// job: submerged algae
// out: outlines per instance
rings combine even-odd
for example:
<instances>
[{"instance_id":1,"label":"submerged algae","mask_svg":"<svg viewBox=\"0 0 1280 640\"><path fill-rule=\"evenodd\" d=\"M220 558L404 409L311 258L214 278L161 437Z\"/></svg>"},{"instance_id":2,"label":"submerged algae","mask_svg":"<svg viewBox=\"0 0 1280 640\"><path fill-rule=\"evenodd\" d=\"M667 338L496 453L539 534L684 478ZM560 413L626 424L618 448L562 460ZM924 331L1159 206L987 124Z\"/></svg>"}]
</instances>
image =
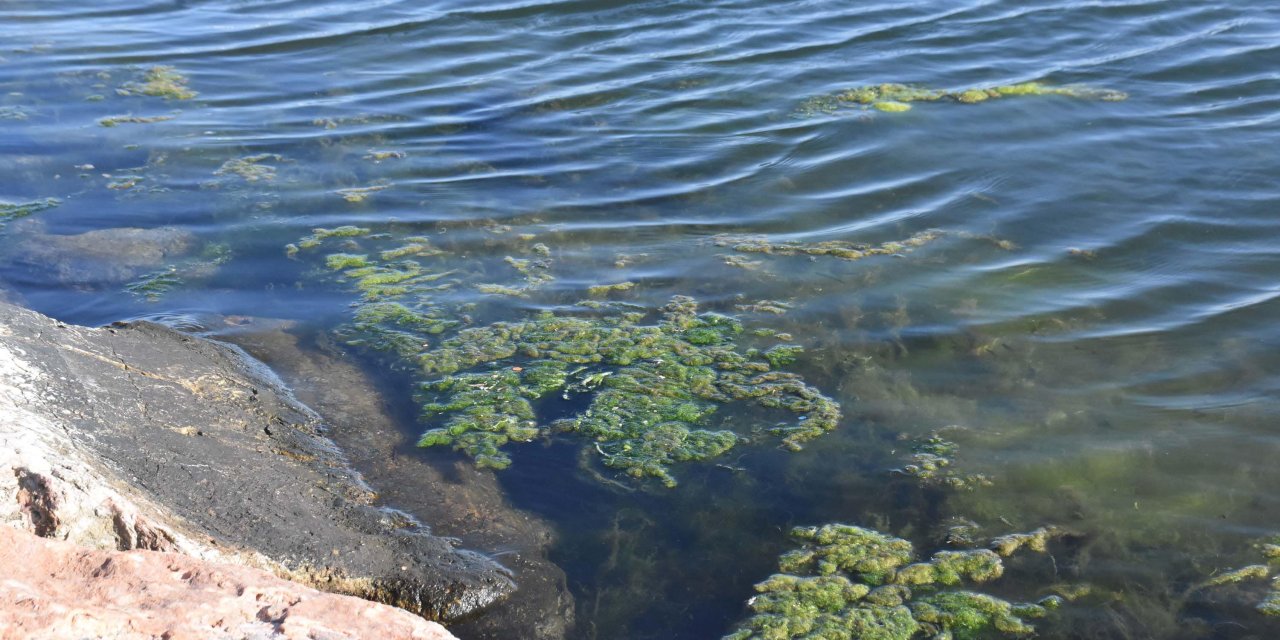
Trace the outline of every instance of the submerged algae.
<instances>
[{"instance_id":1,"label":"submerged algae","mask_svg":"<svg viewBox=\"0 0 1280 640\"><path fill-rule=\"evenodd\" d=\"M416 367L423 420L435 426L424 433L420 446L451 446L471 456L481 467L502 468L511 463L505 445L561 433L590 441L585 453L597 455L600 463L637 479L656 478L669 488L677 483L670 469L676 463L714 458L740 443L745 435L713 426L711 417L721 405L742 400L795 415L796 421L758 430L778 437L783 447L794 451L838 426L840 406L792 373L779 370L800 354L800 348L786 345L763 350L741 348L735 343L744 328L734 317L701 312L693 299L676 295L651 324L645 307L589 300L574 311L542 312L526 319L458 329L470 316L463 307L449 307L438 299L442 290L467 287L474 291L526 296L554 278L549 272L551 250L541 243L522 249L529 257L507 256L504 261L521 280L516 284L482 282L487 272L431 246L425 237L396 238L353 227L317 231L289 249L292 254L321 246L329 238L343 238L342 251L325 256L326 266L363 295L351 326L339 333L345 342L391 353L400 365ZM538 419L535 401L554 393L587 404L581 413L548 423ZM605 292L621 289L616 285L603 285Z\"/></svg>"},{"instance_id":2,"label":"submerged algae","mask_svg":"<svg viewBox=\"0 0 1280 640\"><path fill-rule=\"evenodd\" d=\"M283 161L284 157L278 154L270 153L264 153L237 158L224 162L219 169L213 173L217 176L237 175L248 182L271 181L276 178L276 166L262 163L269 161Z\"/></svg>"},{"instance_id":3,"label":"submerged algae","mask_svg":"<svg viewBox=\"0 0 1280 640\"><path fill-rule=\"evenodd\" d=\"M791 450L835 428L839 418L839 406L793 374L778 371L767 362L753 361L732 343L743 327L734 319L716 314L699 312L693 299L677 296L665 308L658 324L639 324L646 314L632 312L589 318L542 313L526 321L497 323L484 327L465 329L418 359L424 374L449 374L504 360L517 360L513 375L485 379L490 395L501 398L499 406L487 404L477 409L452 375L423 387L426 392L446 392L444 401L424 405L425 418L451 414L444 426L426 432L422 446L450 444L469 453L481 449L484 465L509 462L492 452L512 439L508 431L515 424L527 424L532 414L528 401L553 391L591 395L587 410L539 429L550 432L575 434L591 441L604 466L620 469L633 478L655 477L669 488L677 484L669 469L673 463L710 459L736 446L741 436L732 431L706 429L708 418L722 403L749 399L765 407L786 410L801 416L797 423L769 429ZM473 374L461 374L462 379L474 384Z\"/></svg>"},{"instance_id":4,"label":"submerged algae","mask_svg":"<svg viewBox=\"0 0 1280 640\"><path fill-rule=\"evenodd\" d=\"M911 109L911 103L946 101L972 104L1005 97L1026 96L1047 96L1052 95L1104 101L1122 101L1129 97L1124 92L1078 85L1054 86L1036 82L1028 82L1016 84L962 89L949 91L894 83L861 86L826 95L814 96L805 100L792 114L797 117L808 117L820 114L833 114L845 107L856 106L887 112L903 112Z\"/></svg>"},{"instance_id":5,"label":"submerged algae","mask_svg":"<svg viewBox=\"0 0 1280 640\"><path fill-rule=\"evenodd\" d=\"M790 533L802 546L782 556L778 565L782 572L754 586L758 594L747 602L752 615L725 640L783 640L803 638L862 640L910 640L914 638L975 638L995 634L1029 637L1035 630L1023 618L1039 618L1061 604L1055 596L1036 603L1015 604L986 594L952 588L964 582L981 583L999 578L1004 570L1000 556L990 550L938 551L929 561L911 563L915 550L910 542L855 525L832 524L819 527L798 527Z\"/></svg>"},{"instance_id":6,"label":"submerged algae","mask_svg":"<svg viewBox=\"0 0 1280 640\"><path fill-rule=\"evenodd\" d=\"M1224 572L1208 579L1198 585L1196 589L1219 587L1253 581L1266 579L1276 573L1280 573L1280 535L1257 545L1261 554L1265 560L1265 564L1255 564ZM1276 575L1269 583L1267 590L1255 607L1258 612L1268 616L1280 616L1280 575Z\"/></svg>"},{"instance_id":7,"label":"submerged algae","mask_svg":"<svg viewBox=\"0 0 1280 640\"><path fill-rule=\"evenodd\" d=\"M59 206L63 202L59 199L53 197L22 203L8 203L0 202L0 228L3 228L5 222L15 220L29 216L33 214Z\"/></svg>"},{"instance_id":8,"label":"submerged algae","mask_svg":"<svg viewBox=\"0 0 1280 640\"><path fill-rule=\"evenodd\" d=\"M725 234L714 236L710 239L716 246L727 247L739 252L789 256L799 255L820 256L831 256L852 261L874 256L894 255L909 252L941 237L943 232L931 229L916 233L903 240L886 242L879 245L873 245L836 240L809 243L796 241L774 241L763 235L741 235Z\"/></svg>"},{"instance_id":9,"label":"submerged algae","mask_svg":"<svg viewBox=\"0 0 1280 640\"><path fill-rule=\"evenodd\" d=\"M220 267L230 261L234 257L228 244L212 242L205 245L199 254L174 264L170 264L159 270L144 274L123 286L126 292L150 302L156 302L169 293L186 285L188 281L208 278Z\"/></svg>"},{"instance_id":10,"label":"submerged algae","mask_svg":"<svg viewBox=\"0 0 1280 640\"><path fill-rule=\"evenodd\" d=\"M108 128L115 127L121 124L149 124L173 120L174 116L170 115L150 116L142 116L125 115L121 116L115 116L105 117L98 120L100 126Z\"/></svg>"},{"instance_id":11,"label":"submerged algae","mask_svg":"<svg viewBox=\"0 0 1280 640\"><path fill-rule=\"evenodd\" d=\"M350 203L361 203L368 199L372 194L390 188L390 184L376 184L369 186L338 189L333 193L342 196L344 200Z\"/></svg>"},{"instance_id":12,"label":"submerged algae","mask_svg":"<svg viewBox=\"0 0 1280 640\"><path fill-rule=\"evenodd\" d=\"M117 90L119 95L161 97L166 99L187 100L197 97L198 93L187 86L189 81L187 77L178 72L173 66L152 66L145 72L141 81L128 82Z\"/></svg>"},{"instance_id":13,"label":"submerged algae","mask_svg":"<svg viewBox=\"0 0 1280 640\"><path fill-rule=\"evenodd\" d=\"M951 469L954 457L959 448L957 444L943 438L936 433L926 438L915 446L909 463L899 470L903 474L917 478L925 485L942 486L957 490L971 490L981 487L989 487L994 483L988 476L981 474L960 474Z\"/></svg>"}]
</instances>

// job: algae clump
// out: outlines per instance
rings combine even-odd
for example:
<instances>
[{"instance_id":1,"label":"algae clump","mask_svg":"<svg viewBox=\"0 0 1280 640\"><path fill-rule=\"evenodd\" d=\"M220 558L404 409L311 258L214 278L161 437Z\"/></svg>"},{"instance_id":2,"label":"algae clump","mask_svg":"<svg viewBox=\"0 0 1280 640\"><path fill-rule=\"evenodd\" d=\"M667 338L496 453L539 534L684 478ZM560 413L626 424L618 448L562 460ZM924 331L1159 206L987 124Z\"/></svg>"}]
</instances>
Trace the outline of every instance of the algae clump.
<instances>
[{"instance_id":1,"label":"algae clump","mask_svg":"<svg viewBox=\"0 0 1280 640\"><path fill-rule=\"evenodd\" d=\"M940 238L944 232L931 229L916 233L903 240L886 242L879 245L874 245L837 240L813 242L809 243L797 241L776 241L762 235L745 235L723 234L711 237L711 242L717 246L728 247L738 252L790 256L798 255L821 256L829 256L852 261L871 257L906 253Z\"/></svg>"},{"instance_id":2,"label":"algae clump","mask_svg":"<svg viewBox=\"0 0 1280 640\"><path fill-rule=\"evenodd\" d=\"M1003 573L1002 557L989 550L939 551L927 562L911 562L915 552L912 543L866 528L842 524L797 528L790 535L801 547L782 555L778 563L781 572L754 586L757 594L746 603L752 614L726 640L783 640L806 638L862 640L911 640L915 638L954 638L963 640L996 635L1026 637L1035 631L1024 619L1043 617L1062 602L1053 596L1036 603L1012 603L999 598L956 587L964 582L981 583L999 578Z\"/></svg>"},{"instance_id":3,"label":"algae clump","mask_svg":"<svg viewBox=\"0 0 1280 640\"><path fill-rule=\"evenodd\" d=\"M5 222L23 218L39 212L59 206L63 202L59 199L53 197L22 203L8 203L0 202L0 228L3 228Z\"/></svg>"},{"instance_id":4,"label":"algae clump","mask_svg":"<svg viewBox=\"0 0 1280 640\"><path fill-rule=\"evenodd\" d=\"M693 299L677 295L655 314L640 306L597 300L584 301L572 309L540 312L521 319L471 327L470 304L446 305L454 290L527 297L551 280L551 250L541 243L519 249L524 254L504 257L514 282L486 282L496 274L436 248L426 236L393 237L361 227L318 229L286 250L293 256L339 239L342 251L325 255L325 267L361 296L352 323L338 334L346 343L388 353L398 366L414 369L422 420L429 426L418 442L423 447L449 446L468 455L481 467L502 469L511 463L508 445L557 435L586 442L583 455L637 480L653 478L668 487L676 486L673 465L715 458L744 442L749 424L741 430L724 429L714 418L722 404L752 403L773 413L790 413L794 420L757 428L793 451L837 427L841 407L795 374L783 370L802 350L788 344L760 350L737 345L745 327L734 317L701 311ZM540 419L542 401L556 395L582 409L559 419ZM627 290L632 283L602 285L593 292ZM763 336L749 334L754 344Z\"/></svg>"},{"instance_id":5,"label":"algae clump","mask_svg":"<svg viewBox=\"0 0 1280 640\"><path fill-rule=\"evenodd\" d=\"M170 264L159 270L144 274L124 286L125 291L149 302L156 302L169 293L186 285L188 281L208 278L219 268L231 260L233 255L228 244L212 242L205 245L199 254L174 264Z\"/></svg>"},{"instance_id":6,"label":"algae clump","mask_svg":"<svg viewBox=\"0 0 1280 640\"><path fill-rule=\"evenodd\" d=\"M1062 96L1080 99L1108 101L1122 101L1129 97L1124 92L1078 85L1050 86L1036 81L1017 84L944 90L894 83L860 86L829 94L806 98L795 110L793 115L797 117L810 117L822 114L836 114L841 108L854 107L892 113L904 112L911 109L913 102L945 102L974 104L1007 97L1046 96Z\"/></svg>"},{"instance_id":7,"label":"algae clump","mask_svg":"<svg viewBox=\"0 0 1280 640\"><path fill-rule=\"evenodd\" d=\"M640 324L646 314L628 313L588 318L541 313L529 320L464 329L418 359L423 374L447 374L443 380L424 385L424 391L445 396L442 400L424 405L424 418L448 417L443 426L428 431L420 443L424 446L451 444L490 467L508 460L494 452L511 441L510 427L530 421L530 401L557 390L567 397L590 394L587 410L539 428L544 431L576 435L591 441L604 466L619 469L633 478L655 477L670 488L677 484L669 468L675 463L716 458L741 440L734 431L706 429L709 417L722 404L743 399L800 416L796 424L769 429L791 450L837 427L840 406L792 374L776 370L769 362L752 360L732 343L743 327L731 317L699 312L692 298L677 296L665 308L657 324ZM468 398L467 384L478 384L471 374L450 374L505 360L515 361L518 373L486 381L486 392L500 403L477 404Z\"/></svg>"},{"instance_id":8,"label":"algae clump","mask_svg":"<svg viewBox=\"0 0 1280 640\"><path fill-rule=\"evenodd\" d=\"M125 115L123 116L117 116L105 117L98 120L100 126L108 128L115 127L121 124L148 124L166 121L173 120L174 116L169 115L151 116L139 116Z\"/></svg>"},{"instance_id":9,"label":"algae clump","mask_svg":"<svg viewBox=\"0 0 1280 640\"><path fill-rule=\"evenodd\" d=\"M873 108L883 112L888 112L892 113L909 111L912 108L910 104L897 101L879 101L872 104Z\"/></svg>"},{"instance_id":10,"label":"algae clump","mask_svg":"<svg viewBox=\"0 0 1280 640\"><path fill-rule=\"evenodd\" d=\"M226 161L213 175L220 176L237 175L248 182L269 181L276 179L276 166L263 164L268 161L280 161L284 160L282 155L270 153L265 153L242 157Z\"/></svg>"},{"instance_id":11,"label":"algae clump","mask_svg":"<svg viewBox=\"0 0 1280 640\"><path fill-rule=\"evenodd\" d=\"M166 99L187 100L194 98L199 94L187 86L189 82L188 78L171 66L158 65L152 67L145 72L141 81L129 82L116 91L121 95L161 97Z\"/></svg>"}]
</instances>

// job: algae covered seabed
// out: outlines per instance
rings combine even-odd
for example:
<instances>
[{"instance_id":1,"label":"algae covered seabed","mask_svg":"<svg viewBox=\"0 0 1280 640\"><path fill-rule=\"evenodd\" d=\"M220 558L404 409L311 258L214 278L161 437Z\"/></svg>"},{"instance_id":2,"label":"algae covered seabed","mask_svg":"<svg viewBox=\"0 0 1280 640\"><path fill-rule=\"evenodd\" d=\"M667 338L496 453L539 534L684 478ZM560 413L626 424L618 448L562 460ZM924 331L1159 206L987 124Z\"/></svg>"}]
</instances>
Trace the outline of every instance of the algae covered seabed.
<instances>
[{"instance_id":1,"label":"algae covered seabed","mask_svg":"<svg viewBox=\"0 0 1280 640\"><path fill-rule=\"evenodd\" d=\"M1242 639L1280 636L1278 569L1280 346L1275 178L1278 174L1276 10L1225 5L945 3L840 8L803 2L440 4L385 2L6 3L0 10L0 292L65 321L94 324L144 316L191 329L242 316L282 319L335 345L375 375L402 422L404 454L456 475L460 469L494 473L513 504L554 525L553 560L566 570L577 608L572 638L992 637ZM483 549L500 559L520 549Z\"/></svg>"}]
</instances>

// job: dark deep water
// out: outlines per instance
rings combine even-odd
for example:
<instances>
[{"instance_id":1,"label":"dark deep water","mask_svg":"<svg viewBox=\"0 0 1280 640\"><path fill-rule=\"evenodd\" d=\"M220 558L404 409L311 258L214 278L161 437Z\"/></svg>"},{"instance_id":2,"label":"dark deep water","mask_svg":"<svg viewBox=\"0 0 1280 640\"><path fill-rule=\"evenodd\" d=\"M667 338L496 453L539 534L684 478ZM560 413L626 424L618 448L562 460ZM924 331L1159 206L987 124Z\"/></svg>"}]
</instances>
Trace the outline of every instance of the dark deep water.
<instances>
[{"instance_id":1,"label":"dark deep water","mask_svg":"<svg viewBox=\"0 0 1280 640\"><path fill-rule=\"evenodd\" d=\"M38 310L77 324L182 312L293 318L326 329L346 323L356 294L322 273L322 260L284 250L314 229L356 225L398 235L425 234L495 280L513 246L542 241L552 250L554 281L526 298L453 291L453 303L475 302L481 324L572 303L592 284L636 283L611 297L654 310L676 294L793 336L806 349L792 369L844 406L840 428L796 453L746 445L721 462L678 465L679 488L619 491L578 470L579 441L515 446L503 480L515 504L549 518L561 531L555 559L570 574L581 638L706 638L726 634L742 617L751 586L773 572L790 526L848 521L911 539L926 553L958 517L974 521L986 537L1058 523L1079 535L1071 545L1013 566L991 592L1025 600L1058 583L1090 584L1095 592L1036 625L1042 638L1280 638L1280 625L1252 609L1263 589L1194 590L1210 574L1261 561L1254 544L1280 532L1280 400L1280 6L1266 3L934 1L878 4L756 0L693 2L410 2L406 0L1 1L0 12L0 203L61 202L0 230L0 279ZM803 114L805 100L861 85L900 82L952 90L1031 81L1126 91L1125 102L1023 95L968 104L940 100L898 114L847 106ZM841 240L879 244L934 228L945 235L910 252L859 259L738 253L713 241L717 234L765 234L772 242ZM174 227L191 235L182 250L121 273L110 256L139 253L128 242L41 253L46 236L121 227ZM989 477L991 486L955 491L901 475L914 443L941 429L959 445L952 472ZM187 76L193 99L119 94L157 64ZM131 292L148 273L182 278L172 290ZM784 315L738 309L764 299L789 303ZM539 408L547 420L582 408L553 402ZM387 392L409 398L408 379L390 376ZM224 162L265 154L257 163L238 174ZM742 406L723 411L726 421L759 419ZM103 117L173 118L102 126Z\"/></svg>"}]
</instances>

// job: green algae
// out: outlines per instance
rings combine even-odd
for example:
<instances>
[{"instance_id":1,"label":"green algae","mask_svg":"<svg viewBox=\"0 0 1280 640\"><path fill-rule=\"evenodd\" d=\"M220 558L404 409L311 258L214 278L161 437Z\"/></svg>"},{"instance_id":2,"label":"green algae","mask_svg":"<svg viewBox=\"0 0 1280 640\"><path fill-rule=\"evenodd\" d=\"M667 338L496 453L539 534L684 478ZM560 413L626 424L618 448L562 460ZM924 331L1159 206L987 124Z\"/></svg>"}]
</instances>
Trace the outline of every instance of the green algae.
<instances>
[{"instance_id":1,"label":"green algae","mask_svg":"<svg viewBox=\"0 0 1280 640\"><path fill-rule=\"evenodd\" d=\"M1249 565L1236 569L1226 571L1208 578L1196 586L1193 590L1221 587L1266 579L1274 574L1280 574L1280 537L1275 537L1256 545L1266 563ZM1254 607L1259 613L1269 616L1280 616L1280 575L1276 575L1268 584L1268 588Z\"/></svg>"},{"instance_id":2,"label":"green algae","mask_svg":"<svg viewBox=\"0 0 1280 640\"><path fill-rule=\"evenodd\" d=\"M171 266L164 269L145 274L125 285L125 291L149 302L158 302L163 296L184 285L185 281L179 273L177 267Z\"/></svg>"},{"instance_id":3,"label":"green algae","mask_svg":"<svg viewBox=\"0 0 1280 640\"><path fill-rule=\"evenodd\" d=\"M346 202L355 204L364 202L374 193L390 188L391 184L375 184L364 187L357 187L338 189L333 192L342 197Z\"/></svg>"},{"instance_id":4,"label":"green algae","mask_svg":"<svg viewBox=\"0 0 1280 640\"><path fill-rule=\"evenodd\" d=\"M301 249L309 249L317 247L325 240L331 238L349 238L367 235L372 232L369 228L359 227L349 225L345 225L331 229L319 228L313 229L312 234L304 237L295 245L289 245Z\"/></svg>"},{"instance_id":5,"label":"green algae","mask_svg":"<svg viewBox=\"0 0 1280 640\"><path fill-rule=\"evenodd\" d=\"M362 255L337 253L326 256L326 267L333 270L340 270L353 269L370 266L367 256Z\"/></svg>"},{"instance_id":6,"label":"green algae","mask_svg":"<svg viewBox=\"0 0 1280 640\"><path fill-rule=\"evenodd\" d=\"M726 640L784 640L804 638L863 640L910 640L914 638L951 638L967 640L998 635L1026 638L1036 631L1025 619L1041 618L1060 606L1062 600L1054 595L1034 603L1015 603L960 587L964 583L984 583L1001 577L1004 569L1001 557L991 550L937 551L928 562L911 562L915 552L911 542L854 525L831 524L818 527L797 527L790 535L801 547L779 557L779 573L754 586L757 594L747 602L751 615Z\"/></svg>"},{"instance_id":7,"label":"green algae","mask_svg":"<svg viewBox=\"0 0 1280 640\"><path fill-rule=\"evenodd\" d=\"M20 203L10 203L0 202L0 229L6 222L23 218L61 205L62 201L57 198L48 197L43 199Z\"/></svg>"},{"instance_id":8,"label":"green algae","mask_svg":"<svg viewBox=\"0 0 1280 640\"><path fill-rule=\"evenodd\" d=\"M943 233L937 230L926 230L914 234L904 240L886 242L879 245L873 245L836 240L807 243L796 241L774 241L763 235L743 235L723 234L712 237L711 241L717 246L728 247L738 252L788 256L802 255L817 256L829 256L851 261L877 256L895 255L909 252L942 237Z\"/></svg>"},{"instance_id":9,"label":"green algae","mask_svg":"<svg viewBox=\"0 0 1280 640\"><path fill-rule=\"evenodd\" d=\"M955 455L959 449L959 445L935 433L915 445L909 462L899 470L903 474L917 478L926 486L941 486L956 490L971 490L982 487L992 486L993 482L988 476L981 474L960 474L952 469Z\"/></svg>"},{"instance_id":10,"label":"green algae","mask_svg":"<svg viewBox=\"0 0 1280 640\"><path fill-rule=\"evenodd\" d=\"M269 161L283 161L284 157L278 154L270 153L265 153L246 156L229 160L223 163L219 169L214 172L214 176L226 176L235 175L248 182L271 181L277 177L277 167L265 163Z\"/></svg>"},{"instance_id":11,"label":"green algae","mask_svg":"<svg viewBox=\"0 0 1280 640\"><path fill-rule=\"evenodd\" d=\"M752 260L744 256L726 254L722 254L718 256L725 265L749 271L759 270L763 266L764 262L757 260Z\"/></svg>"},{"instance_id":12,"label":"green algae","mask_svg":"<svg viewBox=\"0 0 1280 640\"><path fill-rule=\"evenodd\" d=\"M677 296L656 312L642 306L599 300L583 301L576 310L544 311L522 319L472 326L468 310L443 303L453 289L525 298L553 279L551 249L544 244L518 245L519 253L502 258L512 282L484 282L500 272L462 262L421 235L397 238L358 226L328 230L318 229L286 250L295 256L340 239L342 252L325 253L325 268L361 296L351 325L338 332L344 342L392 355L396 366L415 368L421 416L427 427L418 444L425 447L449 446L469 456L481 467L500 469L510 464L509 446L538 438L563 437L585 442L584 456L638 481L649 477L670 488L678 483L671 469L681 463L711 460L758 435L776 437L783 448L793 451L834 429L840 420L840 406L785 368L803 352L799 346L763 344L754 349L737 345L745 327L734 317L701 311L694 299ZM791 414L792 421L732 430L718 427L717 409L728 403L756 404L772 413ZM539 401L553 394L586 408L556 421L538 417ZM627 290L633 283L603 285L594 292Z\"/></svg>"},{"instance_id":13,"label":"green algae","mask_svg":"<svg viewBox=\"0 0 1280 640\"><path fill-rule=\"evenodd\" d=\"M791 537L802 544L802 548L787 553L780 558L779 567L784 573L811 572L821 575L832 575L841 571L860 575L865 582L877 585L887 581L896 569L910 562L913 556L913 547L910 542L854 525L831 524L818 527L800 527L792 530Z\"/></svg>"},{"instance_id":14,"label":"green algae","mask_svg":"<svg viewBox=\"0 0 1280 640\"><path fill-rule=\"evenodd\" d=\"M1045 96L1061 96L1086 100L1119 101L1127 99L1127 94L1120 91L1077 85L1056 86L1035 82L1017 84L944 90L894 83L860 86L830 94L806 98L793 112L794 117L809 117L834 114L845 108L856 107L892 113L898 113L910 110L914 102L952 102L966 104L975 104L1008 97Z\"/></svg>"},{"instance_id":15,"label":"green algae","mask_svg":"<svg viewBox=\"0 0 1280 640\"><path fill-rule=\"evenodd\" d=\"M122 191L129 190L144 182L146 178L142 176L120 176L107 183L106 188L112 190L117 190Z\"/></svg>"},{"instance_id":16,"label":"green algae","mask_svg":"<svg viewBox=\"0 0 1280 640\"><path fill-rule=\"evenodd\" d=\"M167 265L161 269L141 275L124 286L125 291L149 303L157 302L173 291L185 287L189 281L208 278L220 267L230 261L233 256L229 244L212 242L205 245L199 254L177 263Z\"/></svg>"},{"instance_id":17,"label":"green algae","mask_svg":"<svg viewBox=\"0 0 1280 640\"><path fill-rule=\"evenodd\" d=\"M1267 565L1261 564L1244 566L1239 569L1228 571L1213 577L1205 581L1200 585L1203 587L1212 587L1238 583L1251 580L1258 580L1267 578L1270 574L1270 569Z\"/></svg>"},{"instance_id":18,"label":"green algae","mask_svg":"<svg viewBox=\"0 0 1280 640\"><path fill-rule=\"evenodd\" d=\"M539 243L529 248L534 257L528 258L517 258L510 256L504 257L504 262L515 270L524 279L524 284L517 286L510 286L489 283L477 285L477 290L483 293L497 295L504 295L523 298L544 285L556 279L550 272L551 265L550 250L545 244Z\"/></svg>"},{"instance_id":19,"label":"green algae","mask_svg":"<svg viewBox=\"0 0 1280 640\"><path fill-rule=\"evenodd\" d=\"M403 159L408 156L405 152L392 150L380 150L370 149L363 159L371 161L375 163L380 163L387 160L396 159Z\"/></svg>"},{"instance_id":20,"label":"green algae","mask_svg":"<svg viewBox=\"0 0 1280 640\"><path fill-rule=\"evenodd\" d=\"M633 289L637 284L633 282L622 282L618 283L606 284L592 286L588 287L587 292L592 297L603 297L613 292L624 292Z\"/></svg>"},{"instance_id":21,"label":"green algae","mask_svg":"<svg viewBox=\"0 0 1280 640\"><path fill-rule=\"evenodd\" d=\"M476 284L476 290L481 293L489 295L500 295L514 297L527 297L523 288L514 287L505 285L489 283Z\"/></svg>"},{"instance_id":22,"label":"green algae","mask_svg":"<svg viewBox=\"0 0 1280 640\"><path fill-rule=\"evenodd\" d=\"M912 108L910 104L897 101L879 101L872 104L872 107L879 111L892 113L896 113L908 111Z\"/></svg>"},{"instance_id":23,"label":"green algae","mask_svg":"<svg viewBox=\"0 0 1280 640\"><path fill-rule=\"evenodd\" d=\"M117 94L129 96L144 96L159 97L176 100L188 100L194 98L199 94L187 86L189 82L188 78L171 66L158 65L152 67L146 71L140 81L129 82L117 89Z\"/></svg>"},{"instance_id":24,"label":"green algae","mask_svg":"<svg viewBox=\"0 0 1280 640\"><path fill-rule=\"evenodd\" d=\"M792 308L792 304L786 302L773 300L761 300L757 302L749 304L741 304L735 305L735 309L742 312L759 313L766 313L774 315L785 315Z\"/></svg>"},{"instance_id":25,"label":"green algae","mask_svg":"<svg viewBox=\"0 0 1280 640\"><path fill-rule=\"evenodd\" d=\"M173 120L174 116L170 115L152 116L142 116L124 115L122 116L115 116L105 117L98 120L98 124L103 127L110 128L115 127L121 124L149 124Z\"/></svg>"},{"instance_id":26,"label":"green algae","mask_svg":"<svg viewBox=\"0 0 1280 640\"><path fill-rule=\"evenodd\" d=\"M1016 605L989 595L967 591L950 591L931 595L912 605L911 610L916 620L942 630L961 640L972 638L989 629L1011 636L1027 636L1034 633L1034 627L1023 621L1019 615L1034 617L1041 617L1044 613L1033 605Z\"/></svg>"},{"instance_id":27,"label":"green algae","mask_svg":"<svg viewBox=\"0 0 1280 640\"><path fill-rule=\"evenodd\" d=\"M380 252L380 258L384 261L395 260L414 256L423 257L428 257L442 254L442 251L432 246L431 242L426 237L414 237L405 239L406 244Z\"/></svg>"},{"instance_id":28,"label":"green algae","mask_svg":"<svg viewBox=\"0 0 1280 640\"><path fill-rule=\"evenodd\" d=\"M677 483L669 468L675 463L714 459L739 443L741 437L732 431L707 429L708 419L721 403L750 400L765 407L789 411L801 418L794 424L769 429L789 449L799 449L806 442L836 428L840 407L793 374L777 371L767 362L752 360L732 344L743 328L734 318L699 311L691 298L675 297L665 308L658 324L640 324L645 314L630 312L596 318L567 317L545 312L522 322L505 322L463 330L418 359L424 374L449 374L504 360L519 362L520 375L508 382L527 386L525 379L549 362L577 366L557 381L554 389L567 395L590 394L589 407L581 413L539 428L552 433L573 434L590 441L602 464L636 478L654 477L670 488ZM464 423L468 431L491 431L495 448L508 442L507 427L526 418L523 405L521 411ZM429 444L438 444L442 433L458 430L459 424L449 423L430 432ZM428 404L427 418L450 411L451 402ZM456 385L435 385L428 391L457 390Z\"/></svg>"},{"instance_id":29,"label":"green algae","mask_svg":"<svg viewBox=\"0 0 1280 640\"><path fill-rule=\"evenodd\" d=\"M991 548L1002 557L1009 557L1021 549L1025 548L1038 552L1045 552L1049 541L1065 535L1065 531L1056 527L1042 527L1027 533L1020 533L1008 534L994 538L991 542Z\"/></svg>"}]
</instances>

